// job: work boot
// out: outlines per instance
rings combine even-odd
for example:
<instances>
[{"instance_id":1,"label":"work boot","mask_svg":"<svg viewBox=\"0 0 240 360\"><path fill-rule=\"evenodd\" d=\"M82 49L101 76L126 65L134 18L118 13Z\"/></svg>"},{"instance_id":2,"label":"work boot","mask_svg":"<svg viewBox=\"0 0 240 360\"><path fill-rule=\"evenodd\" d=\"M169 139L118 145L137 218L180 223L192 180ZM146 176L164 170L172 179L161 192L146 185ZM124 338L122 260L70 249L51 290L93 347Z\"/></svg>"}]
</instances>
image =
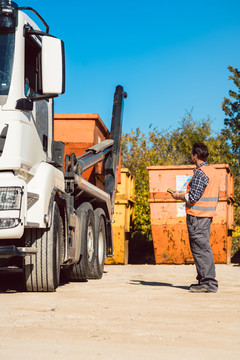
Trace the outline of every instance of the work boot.
<instances>
[{"instance_id":1,"label":"work boot","mask_svg":"<svg viewBox=\"0 0 240 360\"><path fill-rule=\"evenodd\" d=\"M196 284L192 284L188 287L191 289L191 287L199 286L201 284L198 283Z\"/></svg>"},{"instance_id":2,"label":"work boot","mask_svg":"<svg viewBox=\"0 0 240 360\"><path fill-rule=\"evenodd\" d=\"M217 291L209 290L206 286L202 285L199 285L201 284L195 285L194 284L190 286L190 291L193 292L203 293L208 292L215 292Z\"/></svg>"}]
</instances>

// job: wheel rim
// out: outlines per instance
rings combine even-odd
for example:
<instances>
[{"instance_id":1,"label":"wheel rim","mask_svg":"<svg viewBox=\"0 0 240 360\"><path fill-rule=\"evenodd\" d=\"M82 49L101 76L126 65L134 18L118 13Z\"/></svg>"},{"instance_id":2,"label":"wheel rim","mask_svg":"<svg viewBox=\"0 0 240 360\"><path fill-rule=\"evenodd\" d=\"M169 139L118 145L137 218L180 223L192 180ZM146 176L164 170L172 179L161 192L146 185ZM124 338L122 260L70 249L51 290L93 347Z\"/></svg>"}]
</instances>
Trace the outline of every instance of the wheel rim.
<instances>
[{"instance_id":1,"label":"wheel rim","mask_svg":"<svg viewBox=\"0 0 240 360\"><path fill-rule=\"evenodd\" d=\"M91 262L93 257L94 249L94 239L93 226L92 228L91 222L88 223L87 238L87 243L88 257L88 261Z\"/></svg>"},{"instance_id":2,"label":"wheel rim","mask_svg":"<svg viewBox=\"0 0 240 360\"><path fill-rule=\"evenodd\" d=\"M100 232L99 231L98 244L98 259L100 264L102 263L104 254L104 238L102 228Z\"/></svg>"}]
</instances>

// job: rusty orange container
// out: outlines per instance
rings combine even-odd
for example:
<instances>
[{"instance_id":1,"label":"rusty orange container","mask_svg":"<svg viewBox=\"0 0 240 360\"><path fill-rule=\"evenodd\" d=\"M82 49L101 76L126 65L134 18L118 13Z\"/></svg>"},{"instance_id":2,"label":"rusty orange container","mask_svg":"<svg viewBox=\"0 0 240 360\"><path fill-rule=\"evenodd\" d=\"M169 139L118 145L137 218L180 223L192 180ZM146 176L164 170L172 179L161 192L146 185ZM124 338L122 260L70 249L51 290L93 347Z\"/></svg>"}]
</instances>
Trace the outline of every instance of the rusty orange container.
<instances>
[{"instance_id":1,"label":"rusty orange container","mask_svg":"<svg viewBox=\"0 0 240 360\"><path fill-rule=\"evenodd\" d=\"M149 173L150 198L151 224L155 257L156 264L176 264L193 263L193 260L189 244L185 210L185 204L180 201L175 200L167 192L168 188L183 191L186 189L186 184L193 174L194 165L180 165L178 166L152 166L148 167ZM234 213L233 204L234 192L233 177L229 165L223 164L215 164L214 166L218 172L220 177L220 197L217 209L216 215L213 219L211 230L210 242L213 252L215 263L225 263L229 264L231 260L232 232L234 223Z\"/></svg>"},{"instance_id":2,"label":"rusty orange container","mask_svg":"<svg viewBox=\"0 0 240 360\"><path fill-rule=\"evenodd\" d=\"M65 155L68 154L74 153L78 156L84 153L86 149L108 138L109 138L109 132L102 120L98 114L67 113L65 114L54 114L54 140L64 142L65 146ZM104 171L102 163L100 163L85 171L83 174L84 179L88 181L102 189L104 188Z\"/></svg>"}]
</instances>

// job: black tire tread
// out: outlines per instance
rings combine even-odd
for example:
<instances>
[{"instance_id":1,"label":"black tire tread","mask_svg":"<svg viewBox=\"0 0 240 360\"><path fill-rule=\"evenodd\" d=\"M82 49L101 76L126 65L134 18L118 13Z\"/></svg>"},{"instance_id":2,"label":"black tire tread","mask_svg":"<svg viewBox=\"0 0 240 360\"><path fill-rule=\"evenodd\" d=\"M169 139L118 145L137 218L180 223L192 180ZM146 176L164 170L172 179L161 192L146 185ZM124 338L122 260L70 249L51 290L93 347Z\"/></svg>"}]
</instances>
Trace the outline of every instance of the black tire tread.
<instances>
[{"instance_id":1,"label":"black tire tread","mask_svg":"<svg viewBox=\"0 0 240 360\"><path fill-rule=\"evenodd\" d=\"M92 269L89 269L85 259L86 255L86 253L84 253L76 264L72 265L65 270L64 273L65 277L70 281L85 281L88 279ZM80 219L81 232L82 232L81 238L83 241L83 233L85 233L85 229L88 216L89 216L89 211L93 213L93 209L91 204L87 202L81 204L79 208L77 210L77 214ZM84 246L86 245L85 243Z\"/></svg>"},{"instance_id":2,"label":"black tire tread","mask_svg":"<svg viewBox=\"0 0 240 360\"><path fill-rule=\"evenodd\" d=\"M54 259L54 237L57 231L58 232L59 240L59 252L62 247L60 244L63 240L63 224L58 205L54 202L53 213L53 220L51 228L49 230L45 229L25 229L25 245L33 248L38 249L38 253L35 255L26 256L24 260L24 274L26 289L27 291L40 292L53 292L59 284L60 268L59 264L56 266L56 259ZM60 257L60 253L56 255Z\"/></svg>"},{"instance_id":3,"label":"black tire tread","mask_svg":"<svg viewBox=\"0 0 240 360\"><path fill-rule=\"evenodd\" d=\"M106 258L106 226L105 221L106 216L104 211L100 208L98 208L94 211L95 217L95 238L96 242L95 249L95 254L92 271L88 278L91 279L101 279L103 275L105 256ZM99 263L98 254L98 236L100 225L104 226L105 230L104 231L105 235L104 244L104 249L103 254L104 258L102 262L103 263Z\"/></svg>"}]
</instances>

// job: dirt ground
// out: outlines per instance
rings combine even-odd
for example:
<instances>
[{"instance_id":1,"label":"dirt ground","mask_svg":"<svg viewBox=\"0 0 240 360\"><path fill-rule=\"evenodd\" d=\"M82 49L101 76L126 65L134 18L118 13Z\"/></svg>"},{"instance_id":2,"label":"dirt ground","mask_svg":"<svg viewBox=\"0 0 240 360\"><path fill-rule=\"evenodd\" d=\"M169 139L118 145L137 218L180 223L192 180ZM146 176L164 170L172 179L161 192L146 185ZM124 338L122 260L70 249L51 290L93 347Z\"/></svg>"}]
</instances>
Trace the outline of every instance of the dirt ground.
<instances>
[{"instance_id":1,"label":"dirt ground","mask_svg":"<svg viewBox=\"0 0 240 360\"><path fill-rule=\"evenodd\" d=\"M240 359L240 265L217 265L217 277L219 281L219 292L199 294L189 292L189 285L193 283L196 275L194 265L173 266L169 265L138 265L118 266L105 266L105 273L103 279L79 283L66 283L61 285L55 293L23 293L21 272L0 269L0 359L5 360L78 359L90 360L115 359L167 359L172 360Z\"/></svg>"}]
</instances>

